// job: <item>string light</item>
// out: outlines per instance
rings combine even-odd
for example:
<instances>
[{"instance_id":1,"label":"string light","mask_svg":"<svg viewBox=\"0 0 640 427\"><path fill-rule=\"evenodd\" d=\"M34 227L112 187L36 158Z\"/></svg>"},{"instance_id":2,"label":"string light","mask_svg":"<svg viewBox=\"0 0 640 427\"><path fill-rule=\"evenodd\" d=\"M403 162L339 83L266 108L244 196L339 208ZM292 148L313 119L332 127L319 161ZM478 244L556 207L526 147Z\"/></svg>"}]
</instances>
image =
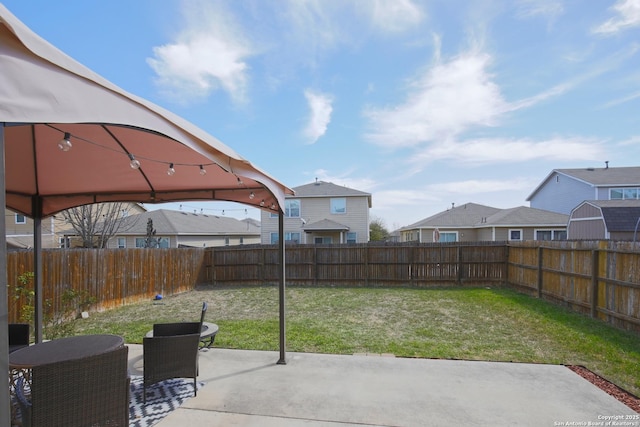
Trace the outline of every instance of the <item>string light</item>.
<instances>
[{"instance_id":1,"label":"string light","mask_svg":"<svg viewBox=\"0 0 640 427\"><path fill-rule=\"evenodd\" d=\"M122 153L121 151L108 146L105 146L77 135L72 135L70 132L66 132L50 124L45 125L59 132L63 133L63 138L56 144L61 151L68 151L74 146L70 140L73 136L73 138L104 149L127 155L130 167L137 170L141 168L141 163L132 153ZM200 164L177 163L178 166L199 167L199 175L203 176L207 174L205 167L213 165L220 167L224 172L235 174L238 186L245 186L244 182L240 176L236 175L233 171L226 168L216 162ZM172 177L176 172L174 163L170 162L166 174ZM168 162L151 158L139 157L141 160L167 164ZM249 194L249 199L254 200L256 195L252 190ZM263 198L258 205L264 208L267 204ZM277 204L271 203L269 208L275 209Z\"/></svg>"},{"instance_id":2,"label":"string light","mask_svg":"<svg viewBox=\"0 0 640 427\"><path fill-rule=\"evenodd\" d=\"M133 154L129 154L130 163L129 163L131 168L134 169L139 169L141 165L139 161L134 158Z\"/></svg>"},{"instance_id":3,"label":"string light","mask_svg":"<svg viewBox=\"0 0 640 427\"><path fill-rule=\"evenodd\" d=\"M63 139L58 143L58 147L60 150L65 152L69 151L72 147L72 143L70 142L71 134L65 131Z\"/></svg>"}]
</instances>

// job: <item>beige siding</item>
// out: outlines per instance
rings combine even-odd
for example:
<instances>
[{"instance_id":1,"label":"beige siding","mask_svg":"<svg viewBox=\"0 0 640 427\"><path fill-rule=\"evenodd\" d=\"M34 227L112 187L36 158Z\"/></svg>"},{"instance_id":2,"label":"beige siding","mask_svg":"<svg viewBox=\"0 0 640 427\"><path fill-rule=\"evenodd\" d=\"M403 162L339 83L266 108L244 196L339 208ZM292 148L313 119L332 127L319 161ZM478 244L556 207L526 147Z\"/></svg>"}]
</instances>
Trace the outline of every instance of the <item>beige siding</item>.
<instances>
[{"instance_id":1,"label":"beige siding","mask_svg":"<svg viewBox=\"0 0 640 427\"><path fill-rule=\"evenodd\" d=\"M330 236L326 233L318 232L307 234L302 230L305 224L312 224L326 219L349 227L349 231L357 234L357 243L366 243L369 239L369 215L368 198L359 196L347 196L346 201L346 214L331 214L330 209L331 197L321 197L313 198L309 197L301 198L292 197L291 200L301 200L300 218L285 218L284 225L285 233L296 232L301 234L301 243L312 243L315 236ZM278 217L271 217L270 212L262 211L261 216L261 242L267 244L271 242L271 233L278 233ZM331 233L333 243L340 243L340 235ZM346 239L346 235L341 238Z\"/></svg>"}]
</instances>

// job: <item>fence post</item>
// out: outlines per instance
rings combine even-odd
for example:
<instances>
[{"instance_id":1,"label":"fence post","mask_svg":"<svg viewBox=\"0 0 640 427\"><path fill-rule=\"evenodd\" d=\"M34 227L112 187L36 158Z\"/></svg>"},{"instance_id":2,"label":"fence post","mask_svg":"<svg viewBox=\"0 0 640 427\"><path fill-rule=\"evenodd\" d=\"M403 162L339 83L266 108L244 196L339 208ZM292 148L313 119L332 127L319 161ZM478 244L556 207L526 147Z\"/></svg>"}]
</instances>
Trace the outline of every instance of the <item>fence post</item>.
<instances>
[{"instance_id":1,"label":"fence post","mask_svg":"<svg viewBox=\"0 0 640 427\"><path fill-rule=\"evenodd\" d=\"M598 297L598 289L599 267L599 250L592 250L592 273L591 292L592 290L591 299L591 317L593 318L597 317Z\"/></svg>"},{"instance_id":2,"label":"fence post","mask_svg":"<svg viewBox=\"0 0 640 427\"><path fill-rule=\"evenodd\" d=\"M538 246L538 266L537 289L537 294L538 298L542 298L543 282L543 250L542 246Z\"/></svg>"},{"instance_id":3,"label":"fence post","mask_svg":"<svg viewBox=\"0 0 640 427\"><path fill-rule=\"evenodd\" d=\"M458 268L457 277L457 284L462 284L462 272L463 268L462 259L462 248L459 244L457 247L457 264Z\"/></svg>"}]
</instances>

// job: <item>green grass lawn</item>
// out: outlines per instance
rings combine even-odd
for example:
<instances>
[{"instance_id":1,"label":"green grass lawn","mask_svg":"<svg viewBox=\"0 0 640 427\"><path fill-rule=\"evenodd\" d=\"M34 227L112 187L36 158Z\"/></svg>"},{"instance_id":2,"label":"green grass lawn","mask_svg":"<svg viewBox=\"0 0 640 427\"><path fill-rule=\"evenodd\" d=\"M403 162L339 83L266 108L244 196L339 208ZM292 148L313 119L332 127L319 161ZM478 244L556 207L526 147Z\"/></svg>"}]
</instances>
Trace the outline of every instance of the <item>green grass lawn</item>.
<instances>
[{"instance_id":1,"label":"green grass lawn","mask_svg":"<svg viewBox=\"0 0 640 427\"><path fill-rule=\"evenodd\" d=\"M391 353L399 357L414 357L582 365L636 395L640 395L640 336L611 327L601 322L540 300L502 288L440 289L338 288L306 288L290 287L286 294L288 351L344 354L361 353ZM75 333L112 333L124 336L127 343L139 343L155 322L198 321L202 301L209 302L207 320L218 324L221 329L216 338L215 347L277 351L279 344L278 291L275 287L247 287L234 289L205 288L155 301L145 302L91 315L89 319L74 320Z\"/></svg>"}]
</instances>

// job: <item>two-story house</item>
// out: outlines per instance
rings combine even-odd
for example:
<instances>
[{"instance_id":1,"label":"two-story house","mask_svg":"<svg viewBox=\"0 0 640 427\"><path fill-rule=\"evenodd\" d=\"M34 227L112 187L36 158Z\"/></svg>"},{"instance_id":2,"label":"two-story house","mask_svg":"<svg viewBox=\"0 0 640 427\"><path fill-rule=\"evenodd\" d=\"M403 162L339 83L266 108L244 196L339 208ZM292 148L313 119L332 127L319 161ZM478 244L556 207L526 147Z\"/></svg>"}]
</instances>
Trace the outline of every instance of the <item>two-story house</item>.
<instances>
[{"instance_id":1,"label":"two-story house","mask_svg":"<svg viewBox=\"0 0 640 427\"><path fill-rule=\"evenodd\" d=\"M372 194L327 182L317 180L312 183L293 188L295 195L287 195L285 201L284 230L286 241L303 244L338 243L365 243L369 241L369 210L372 205ZM278 216L262 210L261 215L262 232L260 241L264 244L273 244L278 242Z\"/></svg>"},{"instance_id":2,"label":"two-story house","mask_svg":"<svg viewBox=\"0 0 640 427\"><path fill-rule=\"evenodd\" d=\"M603 168L555 169L541 182L527 198L531 207L551 211L568 214L581 203L586 200L619 200L640 199L640 167L610 167Z\"/></svg>"},{"instance_id":3,"label":"two-story house","mask_svg":"<svg viewBox=\"0 0 640 427\"><path fill-rule=\"evenodd\" d=\"M410 225L399 229L401 242L448 242L497 241L548 240L566 240L568 215L523 206L507 209L501 209L473 203L467 203L441 212Z\"/></svg>"}]
</instances>

